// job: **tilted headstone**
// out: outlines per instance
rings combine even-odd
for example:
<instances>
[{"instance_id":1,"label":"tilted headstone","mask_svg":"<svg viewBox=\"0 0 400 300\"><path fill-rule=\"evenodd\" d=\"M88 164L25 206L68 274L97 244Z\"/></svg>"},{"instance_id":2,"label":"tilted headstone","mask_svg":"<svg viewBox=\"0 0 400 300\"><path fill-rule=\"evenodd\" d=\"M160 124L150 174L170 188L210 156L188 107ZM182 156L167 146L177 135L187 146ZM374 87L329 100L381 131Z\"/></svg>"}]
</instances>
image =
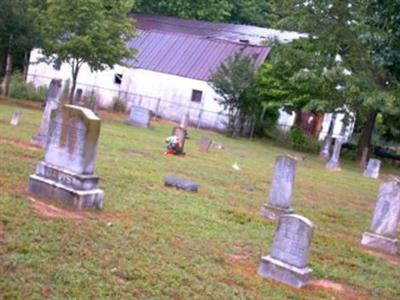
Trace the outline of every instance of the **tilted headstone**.
<instances>
[{"instance_id":1,"label":"tilted headstone","mask_svg":"<svg viewBox=\"0 0 400 300\"><path fill-rule=\"evenodd\" d=\"M151 120L152 116L152 111L146 108L138 106L132 106L131 111L130 109L130 114L128 122L131 125L147 128L150 127Z\"/></svg>"},{"instance_id":2,"label":"tilted headstone","mask_svg":"<svg viewBox=\"0 0 400 300\"><path fill-rule=\"evenodd\" d=\"M378 179L379 177L380 169L381 165L381 161L377 159L370 159L368 162L367 168L365 170L363 174L363 176L371 178Z\"/></svg>"},{"instance_id":3,"label":"tilted headstone","mask_svg":"<svg viewBox=\"0 0 400 300\"><path fill-rule=\"evenodd\" d=\"M330 155L331 148L333 139L331 135L327 135L324 141L323 146L320 152L320 158L324 160L325 160L329 159Z\"/></svg>"},{"instance_id":4,"label":"tilted headstone","mask_svg":"<svg viewBox=\"0 0 400 300\"><path fill-rule=\"evenodd\" d=\"M49 88L47 92L45 109L44 110L39 130L37 134L32 138L31 143L35 145L39 146L43 148L46 146L49 128L50 120L50 116L53 110L57 109L59 107L62 94L62 80L56 79L52 79Z\"/></svg>"},{"instance_id":5,"label":"tilted headstone","mask_svg":"<svg viewBox=\"0 0 400 300\"><path fill-rule=\"evenodd\" d=\"M99 118L90 110L81 106L65 105L64 107L53 111L51 115L49 135L44 161L40 162L37 166L35 174L30 176L29 183L29 191L33 194L46 198L55 199L73 208L80 209L103 208L104 192L98 188L99 177L94 174L97 146L101 122Z\"/></svg>"},{"instance_id":6,"label":"tilted headstone","mask_svg":"<svg viewBox=\"0 0 400 300\"><path fill-rule=\"evenodd\" d=\"M180 127L186 130L188 126L189 122L189 113L185 113L182 117L180 125Z\"/></svg>"},{"instance_id":7,"label":"tilted headstone","mask_svg":"<svg viewBox=\"0 0 400 300\"><path fill-rule=\"evenodd\" d=\"M313 236L314 226L311 221L299 215L292 214L290 215L282 215L279 219L278 226L274 238L271 254L267 256L262 257L259 265L258 274L266 278L272 279L289 285L298 288L306 286L310 281L312 271L307 265L312 237Z\"/></svg>"},{"instance_id":8,"label":"tilted headstone","mask_svg":"<svg viewBox=\"0 0 400 300\"><path fill-rule=\"evenodd\" d=\"M364 233L362 239L361 244L368 247L373 248L389 253L394 254L398 253L398 240L396 239L398 222L400 217L400 182L393 178L392 180L381 184L375 209L372 222L369 231Z\"/></svg>"},{"instance_id":9,"label":"tilted headstone","mask_svg":"<svg viewBox=\"0 0 400 300\"><path fill-rule=\"evenodd\" d=\"M203 136L200 140L199 144L198 145L198 149L201 151L209 151L210 148L212 144L212 140L207 137Z\"/></svg>"},{"instance_id":10,"label":"tilted headstone","mask_svg":"<svg viewBox=\"0 0 400 300\"><path fill-rule=\"evenodd\" d=\"M342 141L340 138L336 138L334 146L332 155L329 161L327 162L326 167L328 169L335 171L339 171L341 170L340 165L340 157L342 145Z\"/></svg>"},{"instance_id":11,"label":"tilted headstone","mask_svg":"<svg viewBox=\"0 0 400 300\"><path fill-rule=\"evenodd\" d=\"M297 160L287 155L278 156L275 162L274 171L273 177L270 190L268 203L264 204L262 208L260 213L265 217L271 219L277 219L280 215L292 213L293 211L291 204L293 190L297 165Z\"/></svg>"},{"instance_id":12,"label":"tilted headstone","mask_svg":"<svg viewBox=\"0 0 400 300\"><path fill-rule=\"evenodd\" d=\"M172 131L172 135L178 137L178 138L180 142L180 148L178 152L178 154L182 154L184 153L184 149L187 132L186 130L180 127L174 127Z\"/></svg>"},{"instance_id":13,"label":"tilted headstone","mask_svg":"<svg viewBox=\"0 0 400 300\"><path fill-rule=\"evenodd\" d=\"M13 126L18 126L20 121L21 115L22 117L22 112L18 110L14 112L11 119L10 124Z\"/></svg>"}]
</instances>

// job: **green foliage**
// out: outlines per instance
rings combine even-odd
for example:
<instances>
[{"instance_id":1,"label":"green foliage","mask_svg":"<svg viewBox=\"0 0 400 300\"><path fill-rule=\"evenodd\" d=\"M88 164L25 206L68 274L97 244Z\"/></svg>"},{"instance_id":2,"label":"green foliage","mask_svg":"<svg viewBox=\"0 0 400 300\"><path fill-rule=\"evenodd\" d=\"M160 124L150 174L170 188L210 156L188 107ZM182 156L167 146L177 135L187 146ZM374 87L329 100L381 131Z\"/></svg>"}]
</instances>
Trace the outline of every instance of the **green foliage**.
<instances>
[{"instance_id":1,"label":"green foliage","mask_svg":"<svg viewBox=\"0 0 400 300\"><path fill-rule=\"evenodd\" d=\"M301 151L305 152L318 153L320 146L319 142L314 138L310 136L305 134L304 131L299 128L295 127L292 127L287 137L287 141L288 143L292 149Z\"/></svg>"},{"instance_id":2,"label":"green foliage","mask_svg":"<svg viewBox=\"0 0 400 300\"><path fill-rule=\"evenodd\" d=\"M17 99L25 99L37 101L43 101L46 99L47 87L45 86L41 86L37 88L31 83L27 83L23 75L19 73L13 73L11 84L9 97Z\"/></svg>"},{"instance_id":3,"label":"green foliage","mask_svg":"<svg viewBox=\"0 0 400 300\"><path fill-rule=\"evenodd\" d=\"M114 97L112 103L112 108L114 112L124 112L126 110L126 106L125 101L123 98L118 97Z\"/></svg>"}]
</instances>

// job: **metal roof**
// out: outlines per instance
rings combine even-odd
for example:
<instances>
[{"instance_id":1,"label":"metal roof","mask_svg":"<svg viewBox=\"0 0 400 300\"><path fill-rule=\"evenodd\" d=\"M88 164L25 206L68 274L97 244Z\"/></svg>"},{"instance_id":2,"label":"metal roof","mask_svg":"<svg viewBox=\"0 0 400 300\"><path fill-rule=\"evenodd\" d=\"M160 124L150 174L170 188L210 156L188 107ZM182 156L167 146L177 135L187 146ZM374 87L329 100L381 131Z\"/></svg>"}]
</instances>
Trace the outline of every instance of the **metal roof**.
<instances>
[{"instance_id":1,"label":"metal roof","mask_svg":"<svg viewBox=\"0 0 400 300\"><path fill-rule=\"evenodd\" d=\"M230 56L239 51L243 51L243 55L256 56L255 65L256 69L264 62L270 51L270 47L264 46L251 45L246 43L237 43L219 39L196 35L162 31L146 30L138 30L138 36L129 42L127 46L138 49L138 53L135 59L129 60L125 62L129 67L143 69L185 77L206 81L210 79L210 77L221 64Z\"/></svg>"}]
</instances>

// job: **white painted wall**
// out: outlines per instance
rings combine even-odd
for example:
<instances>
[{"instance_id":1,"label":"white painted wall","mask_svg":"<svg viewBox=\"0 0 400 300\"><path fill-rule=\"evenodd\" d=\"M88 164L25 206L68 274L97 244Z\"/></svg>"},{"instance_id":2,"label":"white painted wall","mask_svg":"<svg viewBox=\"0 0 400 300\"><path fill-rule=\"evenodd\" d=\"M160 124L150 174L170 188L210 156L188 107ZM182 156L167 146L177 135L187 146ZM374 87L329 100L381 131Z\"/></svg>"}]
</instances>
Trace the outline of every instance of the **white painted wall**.
<instances>
[{"instance_id":1,"label":"white painted wall","mask_svg":"<svg viewBox=\"0 0 400 300\"><path fill-rule=\"evenodd\" d=\"M179 121L185 112L190 112L191 125L198 125L200 119L201 127L206 127L219 129L223 130L226 117L221 113L222 109L215 99L217 95L210 85L204 81L146 70L128 68L117 65L112 69L108 69L101 72L92 72L87 65L83 65L78 75L77 84L77 88L83 89L83 95L88 95L94 90L97 96L98 102L101 107L110 107L114 97L119 96L127 101L128 106L134 105L140 105L151 109L155 112L159 112L162 117L170 120ZM71 79L71 67L67 64L62 64L61 70L55 70L52 65L43 62L37 63L42 56L39 49L34 49L31 54L31 58L27 80L34 83L36 86L43 85L49 85L51 79L56 78L64 80ZM202 99L200 103L191 101L192 95L192 90L197 90L202 91ZM123 75L121 84L114 84L114 77L117 73Z\"/></svg>"}]
</instances>

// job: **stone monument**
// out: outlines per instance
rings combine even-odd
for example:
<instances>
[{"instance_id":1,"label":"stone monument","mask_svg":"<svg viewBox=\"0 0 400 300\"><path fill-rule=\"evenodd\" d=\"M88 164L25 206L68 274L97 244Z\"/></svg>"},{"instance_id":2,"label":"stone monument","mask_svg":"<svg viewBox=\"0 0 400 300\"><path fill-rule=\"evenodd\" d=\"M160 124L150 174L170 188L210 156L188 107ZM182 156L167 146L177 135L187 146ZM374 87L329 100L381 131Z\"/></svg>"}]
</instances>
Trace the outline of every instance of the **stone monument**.
<instances>
[{"instance_id":1,"label":"stone monument","mask_svg":"<svg viewBox=\"0 0 400 300\"><path fill-rule=\"evenodd\" d=\"M325 160L329 159L330 155L331 148L332 142L333 139L331 135L327 135L324 141L323 146L320 152L320 158L324 160Z\"/></svg>"},{"instance_id":2,"label":"stone monument","mask_svg":"<svg viewBox=\"0 0 400 300\"><path fill-rule=\"evenodd\" d=\"M363 174L363 176L371 178L378 179L379 177L380 169L381 165L381 161L377 159L370 159L368 162L368 164Z\"/></svg>"},{"instance_id":3,"label":"stone monument","mask_svg":"<svg viewBox=\"0 0 400 300\"><path fill-rule=\"evenodd\" d=\"M372 222L369 231L364 233L362 239L361 244L364 246L380 250L392 254L398 253L398 241L396 238L397 231L400 215L400 183L398 179L390 179L392 180L381 184L375 209Z\"/></svg>"},{"instance_id":4,"label":"stone monument","mask_svg":"<svg viewBox=\"0 0 400 300\"><path fill-rule=\"evenodd\" d=\"M131 111L130 109L130 114L128 122L130 125L137 126L145 128L149 128L151 123L152 113L152 111L146 108L138 106L132 106Z\"/></svg>"},{"instance_id":5,"label":"stone monument","mask_svg":"<svg viewBox=\"0 0 400 300\"><path fill-rule=\"evenodd\" d=\"M307 266L310 247L314 229L313 223L309 220L299 215L291 214L293 215L282 215L279 219L278 227L275 233L271 254L270 255L261 257L258 273L260 276L278 281L289 285L296 288L300 288L305 286L310 282L312 270Z\"/></svg>"},{"instance_id":6,"label":"stone monument","mask_svg":"<svg viewBox=\"0 0 400 300\"><path fill-rule=\"evenodd\" d=\"M187 134L187 131L179 126L175 126L172 131L172 135L177 137L179 139L180 143L180 149L176 152L179 154L184 154L184 150L185 142Z\"/></svg>"},{"instance_id":7,"label":"stone monument","mask_svg":"<svg viewBox=\"0 0 400 300\"><path fill-rule=\"evenodd\" d=\"M212 140L207 137L203 136L200 140L199 144L198 145L198 149L201 151L209 151L210 148L212 144Z\"/></svg>"},{"instance_id":8,"label":"stone monument","mask_svg":"<svg viewBox=\"0 0 400 300\"><path fill-rule=\"evenodd\" d=\"M73 104L76 105L81 105L82 100L83 90L79 88L78 88L75 93L73 100Z\"/></svg>"},{"instance_id":9,"label":"stone monument","mask_svg":"<svg viewBox=\"0 0 400 300\"><path fill-rule=\"evenodd\" d=\"M287 155L278 156L275 162L274 172L269 195L269 199L268 203L264 204L261 209L260 214L267 218L272 219L277 219L280 215L284 214L288 214L293 212L291 205L292 196L297 165L297 160Z\"/></svg>"},{"instance_id":10,"label":"stone monument","mask_svg":"<svg viewBox=\"0 0 400 300\"><path fill-rule=\"evenodd\" d=\"M78 210L96 208L103 208L104 193L98 187L99 178L94 173L97 146L101 122L99 118L90 110L80 106L66 105L63 107L51 112L49 136L47 144L44 161L40 162L37 166L35 174L30 176L29 181L29 191L33 194L42 197L56 199L69 206Z\"/></svg>"},{"instance_id":11,"label":"stone monument","mask_svg":"<svg viewBox=\"0 0 400 300\"><path fill-rule=\"evenodd\" d=\"M60 101L62 94L62 80L58 79L52 79L49 88L47 92L45 109L44 110L39 130L37 134L32 138L31 143L35 145L43 148L46 146L49 128L50 120L50 116L53 110L57 109L59 107Z\"/></svg>"},{"instance_id":12,"label":"stone monument","mask_svg":"<svg viewBox=\"0 0 400 300\"><path fill-rule=\"evenodd\" d=\"M10 124L13 126L18 126L20 121L21 115L22 117L22 112L19 110L18 110L14 112L11 119Z\"/></svg>"},{"instance_id":13,"label":"stone monument","mask_svg":"<svg viewBox=\"0 0 400 300\"><path fill-rule=\"evenodd\" d=\"M186 113L185 113L182 117L180 125L181 128L187 130L187 129L189 122L189 112L188 112Z\"/></svg>"},{"instance_id":14,"label":"stone monument","mask_svg":"<svg viewBox=\"0 0 400 300\"><path fill-rule=\"evenodd\" d=\"M341 138L337 138L336 137L332 155L329 161L327 162L326 167L328 169L334 171L339 171L341 170L340 165L340 157L342 145L342 141Z\"/></svg>"}]
</instances>

